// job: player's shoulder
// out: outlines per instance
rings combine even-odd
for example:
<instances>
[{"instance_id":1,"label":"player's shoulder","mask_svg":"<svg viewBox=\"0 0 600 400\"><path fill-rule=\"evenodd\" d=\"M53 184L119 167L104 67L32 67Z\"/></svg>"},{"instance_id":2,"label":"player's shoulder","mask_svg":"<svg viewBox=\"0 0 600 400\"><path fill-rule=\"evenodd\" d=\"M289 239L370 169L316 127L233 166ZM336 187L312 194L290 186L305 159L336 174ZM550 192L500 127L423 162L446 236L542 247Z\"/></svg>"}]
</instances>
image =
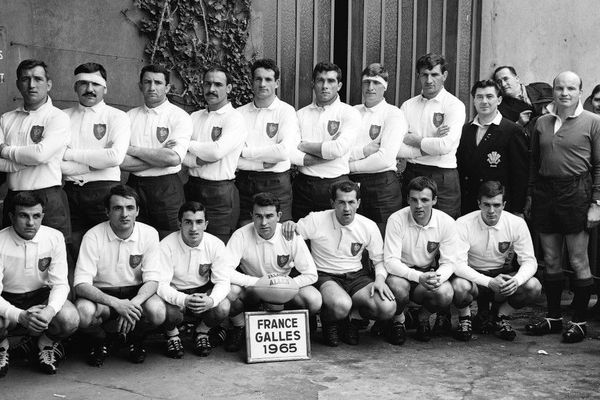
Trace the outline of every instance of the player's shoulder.
<instances>
[{"instance_id":1,"label":"player's shoulder","mask_svg":"<svg viewBox=\"0 0 600 400\"><path fill-rule=\"evenodd\" d=\"M437 219L436 220L442 224L447 225L454 225L456 221L451 216L440 210L436 208L432 209L432 216Z\"/></svg>"}]
</instances>

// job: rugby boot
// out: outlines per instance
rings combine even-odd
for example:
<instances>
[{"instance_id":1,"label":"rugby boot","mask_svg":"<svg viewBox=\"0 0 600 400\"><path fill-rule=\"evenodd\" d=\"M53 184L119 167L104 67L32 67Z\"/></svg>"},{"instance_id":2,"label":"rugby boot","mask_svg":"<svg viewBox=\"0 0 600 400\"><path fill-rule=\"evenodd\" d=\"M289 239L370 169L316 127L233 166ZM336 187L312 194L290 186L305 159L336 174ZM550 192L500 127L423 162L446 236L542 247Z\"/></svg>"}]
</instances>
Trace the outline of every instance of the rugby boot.
<instances>
[{"instance_id":1,"label":"rugby boot","mask_svg":"<svg viewBox=\"0 0 600 400\"><path fill-rule=\"evenodd\" d=\"M227 332L227 330L223 327L219 325L219 326L214 327L210 328L210 329L208 333L210 343L213 348L214 348L224 343L226 338Z\"/></svg>"},{"instance_id":2,"label":"rugby boot","mask_svg":"<svg viewBox=\"0 0 600 400\"><path fill-rule=\"evenodd\" d=\"M470 315L463 317L459 317L458 325L457 329L454 334L455 338L460 341L467 341L471 340L472 336L472 324Z\"/></svg>"},{"instance_id":3,"label":"rugby boot","mask_svg":"<svg viewBox=\"0 0 600 400\"><path fill-rule=\"evenodd\" d=\"M88 354L87 361L88 364L95 367L98 367L102 366L109 353L109 349L106 341L103 340L96 343L92 346Z\"/></svg>"},{"instance_id":4,"label":"rugby boot","mask_svg":"<svg viewBox=\"0 0 600 400\"><path fill-rule=\"evenodd\" d=\"M211 353L212 348L208 334L197 332L196 331L194 339L194 351L198 356L202 357L206 357Z\"/></svg>"},{"instance_id":5,"label":"rugby boot","mask_svg":"<svg viewBox=\"0 0 600 400\"><path fill-rule=\"evenodd\" d=\"M491 315L487 312L482 311L477 313L472 320L472 330L477 333L482 334L487 334L491 333L494 329L494 323L491 318Z\"/></svg>"},{"instance_id":6,"label":"rugby boot","mask_svg":"<svg viewBox=\"0 0 600 400\"><path fill-rule=\"evenodd\" d=\"M431 339L431 328L429 322L429 320L422 320L424 321L419 321L418 324L414 337L417 341L425 342L429 342Z\"/></svg>"},{"instance_id":7,"label":"rugby boot","mask_svg":"<svg viewBox=\"0 0 600 400\"><path fill-rule=\"evenodd\" d=\"M57 368L57 363L55 349L56 344L50 346L46 346L38 352L38 365L41 371L47 374L51 375L56 374Z\"/></svg>"},{"instance_id":8,"label":"rugby boot","mask_svg":"<svg viewBox=\"0 0 600 400\"><path fill-rule=\"evenodd\" d=\"M547 334L556 333L560 333L562 330L562 318L545 318L536 323L532 323L525 325L525 330L528 335L539 336Z\"/></svg>"},{"instance_id":9,"label":"rugby boot","mask_svg":"<svg viewBox=\"0 0 600 400\"><path fill-rule=\"evenodd\" d=\"M331 347L335 347L339 346L339 341L340 341L338 329L338 322L330 322L322 321L322 331L324 344Z\"/></svg>"},{"instance_id":10,"label":"rugby boot","mask_svg":"<svg viewBox=\"0 0 600 400\"><path fill-rule=\"evenodd\" d=\"M587 326L586 322L579 322L577 323L572 321L568 323L567 328L562 335L562 342L567 343L576 343L580 342L584 340L587 334Z\"/></svg>"},{"instance_id":11,"label":"rugby boot","mask_svg":"<svg viewBox=\"0 0 600 400\"><path fill-rule=\"evenodd\" d=\"M230 352L237 352L242 348L242 344L244 336L244 327L237 327L235 326L227 331L227 333L224 344L225 351Z\"/></svg>"},{"instance_id":12,"label":"rugby boot","mask_svg":"<svg viewBox=\"0 0 600 400\"><path fill-rule=\"evenodd\" d=\"M173 336L167 337L166 344L166 353L169 358L180 359L184 356L184 349L180 337L177 335Z\"/></svg>"},{"instance_id":13,"label":"rugby boot","mask_svg":"<svg viewBox=\"0 0 600 400\"><path fill-rule=\"evenodd\" d=\"M451 334L452 330L451 315L449 311L442 312L437 312L436 317L432 331L434 336L446 336Z\"/></svg>"},{"instance_id":14,"label":"rugby boot","mask_svg":"<svg viewBox=\"0 0 600 400\"><path fill-rule=\"evenodd\" d=\"M495 332L495 336L496 336L503 340L509 341L513 341L516 337L516 333L511 326L509 321L510 321L509 317L503 315L499 315L496 321Z\"/></svg>"},{"instance_id":15,"label":"rugby boot","mask_svg":"<svg viewBox=\"0 0 600 400\"><path fill-rule=\"evenodd\" d=\"M340 339L345 343L351 345L358 345L359 341L359 324L358 320L347 318L339 322L340 330Z\"/></svg>"},{"instance_id":16,"label":"rugby boot","mask_svg":"<svg viewBox=\"0 0 600 400\"><path fill-rule=\"evenodd\" d=\"M0 347L0 378L4 377L7 374L9 366L9 354L8 349L4 348L5 347Z\"/></svg>"},{"instance_id":17,"label":"rugby boot","mask_svg":"<svg viewBox=\"0 0 600 400\"><path fill-rule=\"evenodd\" d=\"M133 336L129 339L128 348L128 357L129 361L135 364L139 364L144 362L146 357L146 350L145 346L143 342L143 338L139 337L133 337Z\"/></svg>"},{"instance_id":18,"label":"rugby boot","mask_svg":"<svg viewBox=\"0 0 600 400\"><path fill-rule=\"evenodd\" d=\"M386 338L389 343L393 345L402 345L405 343L407 334L405 324L397 320L392 320L387 322L386 327L385 334L386 332Z\"/></svg>"}]
</instances>

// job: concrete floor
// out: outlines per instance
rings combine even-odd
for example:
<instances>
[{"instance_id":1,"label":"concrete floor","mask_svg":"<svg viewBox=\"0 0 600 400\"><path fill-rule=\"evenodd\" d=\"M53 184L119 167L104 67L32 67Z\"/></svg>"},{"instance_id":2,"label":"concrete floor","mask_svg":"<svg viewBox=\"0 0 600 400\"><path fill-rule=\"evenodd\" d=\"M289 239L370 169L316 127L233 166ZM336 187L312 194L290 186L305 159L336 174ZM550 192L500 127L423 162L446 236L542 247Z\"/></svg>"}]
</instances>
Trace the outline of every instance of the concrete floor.
<instances>
[{"instance_id":1,"label":"concrete floor","mask_svg":"<svg viewBox=\"0 0 600 400\"><path fill-rule=\"evenodd\" d=\"M578 344L561 344L559 334L533 338L523 334L523 325L533 317L542 315L542 308L537 306L518 312L513 321L513 327L519 332L515 342L505 342L490 335L481 335L466 344L449 338L434 338L430 343L420 343L411 338L402 346L392 346L361 331L361 344L354 347L342 344L337 348L330 348L320 344L320 333L312 340L312 360L255 364L245 364L245 353L231 354L218 347L208 358L200 358L188 351L182 361L164 357L161 341L152 341L146 363L139 365L132 365L119 355L112 355L101 368L93 368L86 365L82 354L71 354L55 376L42 375L28 366L13 362L7 376L0 381L0 399L124 399L300 399L540 399L583 399L600 398L600 322L594 320L589 324L588 339ZM185 340L186 350L191 348ZM540 349L548 354L539 354Z\"/></svg>"}]
</instances>

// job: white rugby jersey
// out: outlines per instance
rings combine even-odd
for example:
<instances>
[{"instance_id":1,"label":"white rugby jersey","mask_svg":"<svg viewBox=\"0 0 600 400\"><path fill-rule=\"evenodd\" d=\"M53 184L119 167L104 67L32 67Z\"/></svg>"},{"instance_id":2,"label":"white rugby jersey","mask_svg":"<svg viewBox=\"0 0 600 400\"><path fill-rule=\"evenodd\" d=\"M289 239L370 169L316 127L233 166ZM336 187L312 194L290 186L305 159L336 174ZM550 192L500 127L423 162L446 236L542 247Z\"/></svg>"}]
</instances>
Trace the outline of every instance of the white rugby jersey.
<instances>
[{"instance_id":1,"label":"white rugby jersey","mask_svg":"<svg viewBox=\"0 0 600 400\"><path fill-rule=\"evenodd\" d=\"M530 233L526 223L524 220L506 211L502 212L496 225L488 226L483 220L480 209L458 218L456 222L459 241L459 260L457 274L478 284L487 286L490 278L476 272L501 268L504 264L510 252L515 251L520 267L515 277L519 286L534 276L537 270L537 262Z\"/></svg>"},{"instance_id":2,"label":"white rugby jersey","mask_svg":"<svg viewBox=\"0 0 600 400\"><path fill-rule=\"evenodd\" d=\"M179 156L182 162L188 149L191 135L193 130L190 116L182 109L167 100L159 106L153 108L149 108L145 105L130 110L127 114L130 120L131 125L131 145L133 146L156 149L163 148L165 143L170 140L176 141L176 145L172 148ZM153 167L146 170L132 173L137 176L143 177L148 176L161 176L176 173L181 170L181 165L166 167Z\"/></svg>"},{"instance_id":3,"label":"white rugby jersey","mask_svg":"<svg viewBox=\"0 0 600 400\"><path fill-rule=\"evenodd\" d=\"M109 221L105 221L92 228L84 235L74 274L74 287L82 283L88 283L99 288L121 287L139 285L148 281L160 282L161 272L158 232L150 226L136 221L132 234L126 239L119 239L111 228Z\"/></svg>"},{"instance_id":4,"label":"white rugby jersey","mask_svg":"<svg viewBox=\"0 0 600 400\"><path fill-rule=\"evenodd\" d=\"M405 134L407 130L407 125L404 116L399 108L389 104L384 100L372 107L367 107L363 104L354 106L359 112L361 116L361 127L351 150L349 162L349 168L351 173L375 173L389 171L396 171L396 157ZM379 144L379 150L375 153L365 157L363 150L364 146L374 141Z\"/></svg>"},{"instance_id":5,"label":"white rugby jersey","mask_svg":"<svg viewBox=\"0 0 600 400\"><path fill-rule=\"evenodd\" d=\"M326 273L339 274L355 272L362 268L361 260L363 251L368 249L369 257L373 263L376 275L387 276L383 263L383 242L380 231L375 222L359 214L355 214L353 222L345 226L341 225L337 219L333 209L319 212L312 212L307 216L299 220L297 224L297 232L306 239L311 240L311 252L318 270Z\"/></svg>"},{"instance_id":6,"label":"white rugby jersey","mask_svg":"<svg viewBox=\"0 0 600 400\"><path fill-rule=\"evenodd\" d=\"M70 181L82 185L91 181L120 181L121 177L119 165L123 162L130 140L130 121L125 112L107 105L103 101L91 107L86 107L80 104L75 107L64 110L70 118L71 124L71 141L63 156L61 168L66 181Z\"/></svg>"},{"instance_id":7,"label":"white rugby jersey","mask_svg":"<svg viewBox=\"0 0 600 400\"><path fill-rule=\"evenodd\" d=\"M257 107L251 102L237 109L243 116L248 128L248 135L238 163L238 169L252 171L283 172L290 169L290 152L298 146L300 140L299 127L295 109L290 105L275 97L273 101L268 107L262 108Z\"/></svg>"},{"instance_id":8,"label":"white rugby jersey","mask_svg":"<svg viewBox=\"0 0 600 400\"><path fill-rule=\"evenodd\" d=\"M66 147L70 140L70 121L66 113L53 106L49 96L47 102L36 110L28 111L21 107L13 111L3 114L0 118L0 142L9 145L2 150L0 162L0 170L8 172L7 176L8 188L12 190L34 190L46 188L62 184L61 163L62 157Z\"/></svg>"},{"instance_id":9,"label":"white rugby jersey","mask_svg":"<svg viewBox=\"0 0 600 400\"><path fill-rule=\"evenodd\" d=\"M261 277L271 273L277 273L288 276L293 266L301 274L293 278L300 288L314 283L317 279L317 271L313 259L303 238L297 235L289 241L284 238L281 231L281 224L277 224L275 233L271 239L265 240L259 236L253 224L249 223L234 232L226 245L232 254L235 267L239 264L243 273L233 271L231 278L232 283L242 286L253 286Z\"/></svg>"},{"instance_id":10,"label":"white rugby jersey","mask_svg":"<svg viewBox=\"0 0 600 400\"><path fill-rule=\"evenodd\" d=\"M449 216L440 210L432 209L432 215L430 221L425 227L416 223L410 211L410 207L406 207L391 215L387 222L384 247L385 267L388 272L414 282L419 282L419 278L423 272L428 272L431 268L435 268L434 264L435 258L439 253L439 266L436 271L441 275L441 282L447 281L454 272L458 257L457 251L458 245L455 225L455 221Z\"/></svg>"},{"instance_id":11,"label":"white rugby jersey","mask_svg":"<svg viewBox=\"0 0 600 400\"><path fill-rule=\"evenodd\" d=\"M64 238L61 232L52 228L42 225L33 239L27 240L22 238L10 227L3 229L0 233L0 292L17 293L27 293L45 287L51 287L48 303L57 313L61 310L67 298L69 291L69 286L67 278L67 270L66 251ZM0 296L0 316L12 322L18 322L19 314L24 311L12 305Z\"/></svg>"},{"instance_id":12,"label":"white rugby jersey","mask_svg":"<svg viewBox=\"0 0 600 400\"><path fill-rule=\"evenodd\" d=\"M202 110L192 113L193 132L187 155L184 162L189 168L189 175L211 181L231 180L235 178L235 173L240 155L247 136L246 123L241 113L229 103L214 111ZM197 158L201 160L200 165Z\"/></svg>"},{"instance_id":13,"label":"white rugby jersey","mask_svg":"<svg viewBox=\"0 0 600 400\"><path fill-rule=\"evenodd\" d=\"M350 149L357 137L361 125L360 114L351 106L340 101L339 95L332 104L321 107L313 103L301 109L297 112L300 128L301 141L312 142L322 142L321 153L326 162L310 166L302 166L305 153L295 149L290 153L291 162L299 167L301 173L311 176L323 178L333 178L349 173L348 161L350 154Z\"/></svg>"},{"instance_id":14,"label":"white rugby jersey","mask_svg":"<svg viewBox=\"0 0 600 400\"><path fill-rule=\"evenodd\" d=\"M184 242L180 231L169 234L160 242L161 264L165 275L159 284L157 294L169 303L184 308L185 304L186 294L179 291L203 286L212 281L214 285L210 295L214 302L213 307L217 306L226 297L230 290L230 272L234 267L231 255L221 240L205 231L198 247L190 247Z\"/></svg>"}]
</instances>

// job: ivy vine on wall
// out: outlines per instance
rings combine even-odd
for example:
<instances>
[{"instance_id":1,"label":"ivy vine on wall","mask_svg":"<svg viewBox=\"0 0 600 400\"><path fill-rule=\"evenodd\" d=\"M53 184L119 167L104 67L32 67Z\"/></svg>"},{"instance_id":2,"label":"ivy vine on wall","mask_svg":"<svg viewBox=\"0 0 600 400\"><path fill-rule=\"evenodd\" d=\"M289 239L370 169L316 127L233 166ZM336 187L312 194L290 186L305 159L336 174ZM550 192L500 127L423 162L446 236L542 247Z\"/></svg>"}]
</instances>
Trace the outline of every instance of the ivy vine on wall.
<instances>
[{"instance_id":1,"label":"ivy vine on wall","mask_svg":"<svg viewBox=\"0 0 600 400\"><path fill-rule=\"evenodd\" d=\"M229 97L235 108L251 101L250 65L252 60L248 60L244 53L248 36L248 29L250 18L250 0L135 0L134 4L144 12L145 16L138 24L139 30L150 39L145 51L150 62L166 65L182 83L182 88L172 89L169 97L174 102L189 110L201 108L205 105L202 90L202 72L208 65L221 64L230 74L233 88Z\"/></svg>"}]
</instances>

